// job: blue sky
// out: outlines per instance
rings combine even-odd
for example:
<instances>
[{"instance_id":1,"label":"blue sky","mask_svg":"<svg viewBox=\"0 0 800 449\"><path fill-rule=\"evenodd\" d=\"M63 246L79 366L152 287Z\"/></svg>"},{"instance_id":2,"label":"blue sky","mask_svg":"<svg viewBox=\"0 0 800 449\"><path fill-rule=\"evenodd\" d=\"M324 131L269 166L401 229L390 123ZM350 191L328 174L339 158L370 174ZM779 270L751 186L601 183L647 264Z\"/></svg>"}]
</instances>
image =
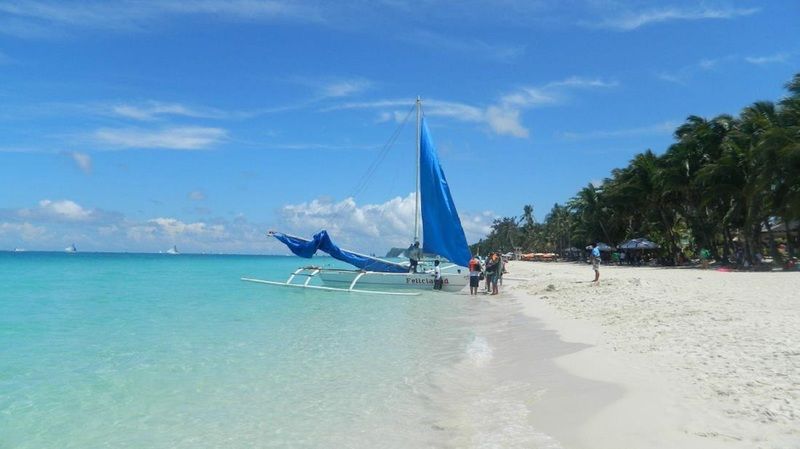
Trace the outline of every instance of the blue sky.
<instances>
[{"instance_id":1,"label":"blue sky","mask_svg":"<svg viewBox=\"0 0 800 449\"><path fill-rule=\"evenodd\" d=\"M662 153L672 141L671 132L689 115L734 114L754 100L780 100L784 85L800 67L800 3L794 1L501 1L260 1L256 0L144 1L0 1L0 249L59 250L74 242L81 251L160 251L175 245L187 252L284 253L280 245L263 237L268 228L306 235L326 227L339 243L366 252L407 245L412 236L414 131L409 122L386 153L384 148L419 94L470 243L483 236L494 217L519 215L524 204L532 204L540 220L556 202L564 203L582 186L602 179L646 148Z\"/></svg>"}]
</instances>

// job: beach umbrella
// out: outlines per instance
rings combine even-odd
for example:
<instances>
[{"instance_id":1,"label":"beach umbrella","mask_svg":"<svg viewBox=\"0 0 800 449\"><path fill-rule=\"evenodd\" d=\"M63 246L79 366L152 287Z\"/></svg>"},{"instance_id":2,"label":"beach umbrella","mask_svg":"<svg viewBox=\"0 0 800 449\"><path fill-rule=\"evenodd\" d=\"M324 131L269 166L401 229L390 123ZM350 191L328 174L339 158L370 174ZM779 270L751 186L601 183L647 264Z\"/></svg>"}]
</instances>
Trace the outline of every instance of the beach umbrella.
<instances>
[{"instance_id":1,"label":"beach umbrella","mask_svg":"<svg viewBox=\"0 0 800 449\"><path fill-rule=\"evenodd\" d=\"M603 252L610 252L614 251L614 248L607 244L602 242L598 242L597 245L598 246L600 251Z\"/></svg>"},{"instance_id":2,"label":"beach umbrella","mask_svg":"<svg viewBox=\"0 0 800 449\"><path fill-rule=\"evenodd\" d=\"M636 238L627 241L623 243L618 246L619 249L630 250L646 250L657 249L661 247L659 245L647 239L643 238Z\"/></svg>"}]
</instances>

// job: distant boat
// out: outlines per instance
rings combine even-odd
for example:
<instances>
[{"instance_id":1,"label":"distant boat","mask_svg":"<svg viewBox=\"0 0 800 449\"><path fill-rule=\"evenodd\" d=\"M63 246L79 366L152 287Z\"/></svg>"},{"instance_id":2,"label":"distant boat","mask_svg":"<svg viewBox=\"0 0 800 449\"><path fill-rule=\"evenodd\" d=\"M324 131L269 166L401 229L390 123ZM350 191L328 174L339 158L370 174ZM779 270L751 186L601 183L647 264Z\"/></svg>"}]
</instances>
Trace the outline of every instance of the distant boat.
<instances>
[{"instance_id":1,"label":"distant boat","mask_svg":"<svg viewBox=\"0 0 800 449\"><path fill-rule=\"evenodd\" d=\"M21 248L14 248L13 252L25 252L26 250L27 249Z\"/></svg>"},{"instance_id":2,"label":"distant boat","mask_svg":"<svg viewBox=\"0 0 800 449\"><path fill-rule=\"evenodd\" d=\"M180 254L175 244L174 246L166 251L166 254L176 255Z\"/></svg>"},{"instance_id":3,"label":"distant boat","mask_svg":"<svg viewBox=\"0 0 800 449\"><path fill-rule=\"evenodd\" d=\"M64 251L68 253L73 253L77 252L77 250L75 245L74 243L70 246L65 248Z\"/></svg>"}]
</instances>

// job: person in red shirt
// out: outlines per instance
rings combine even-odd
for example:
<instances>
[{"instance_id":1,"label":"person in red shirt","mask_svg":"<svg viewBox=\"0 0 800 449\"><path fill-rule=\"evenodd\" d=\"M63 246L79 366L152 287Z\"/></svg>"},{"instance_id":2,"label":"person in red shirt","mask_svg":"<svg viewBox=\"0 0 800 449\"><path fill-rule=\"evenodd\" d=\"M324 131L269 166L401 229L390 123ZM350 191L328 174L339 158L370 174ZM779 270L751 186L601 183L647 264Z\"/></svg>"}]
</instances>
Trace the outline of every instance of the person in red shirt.
<instances>
[{"instance_id":1,"label":"person in red shirt","mask_svg":"<svg viewBox=\"0 0 800 449\"><path fill-rule=\"evenodd\" d=\"M469 262L470 286L470 295L477 295L479 285L481 270L481 266L476 254Z\"/></svg>"}]
</instances>

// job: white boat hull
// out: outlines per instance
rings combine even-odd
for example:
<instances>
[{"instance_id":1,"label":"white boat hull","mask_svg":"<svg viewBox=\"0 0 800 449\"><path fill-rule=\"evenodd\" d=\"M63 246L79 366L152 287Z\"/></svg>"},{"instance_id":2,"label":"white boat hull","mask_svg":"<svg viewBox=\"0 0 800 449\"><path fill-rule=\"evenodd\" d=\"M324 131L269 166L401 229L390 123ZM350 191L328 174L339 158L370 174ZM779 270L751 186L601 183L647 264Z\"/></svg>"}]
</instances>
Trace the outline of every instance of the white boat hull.
<instances>
[{"instance_id":1,"label":"white boat hull","mask_svg":"<svg viewBox=\"0 0 800 449\"><path fill-rule=\"evenodd\" d=\"M398 289L432 290L434 285L434 273L394 273L366 272L351 270L321 270L318 276L326 286L341 288L349 288L357 276L361 275L356 284L356 288L375 290ZM442 273L443 284L442 291L457 292L464 288L469 282L468 273Z\"/></svg>"}]
</instances>

